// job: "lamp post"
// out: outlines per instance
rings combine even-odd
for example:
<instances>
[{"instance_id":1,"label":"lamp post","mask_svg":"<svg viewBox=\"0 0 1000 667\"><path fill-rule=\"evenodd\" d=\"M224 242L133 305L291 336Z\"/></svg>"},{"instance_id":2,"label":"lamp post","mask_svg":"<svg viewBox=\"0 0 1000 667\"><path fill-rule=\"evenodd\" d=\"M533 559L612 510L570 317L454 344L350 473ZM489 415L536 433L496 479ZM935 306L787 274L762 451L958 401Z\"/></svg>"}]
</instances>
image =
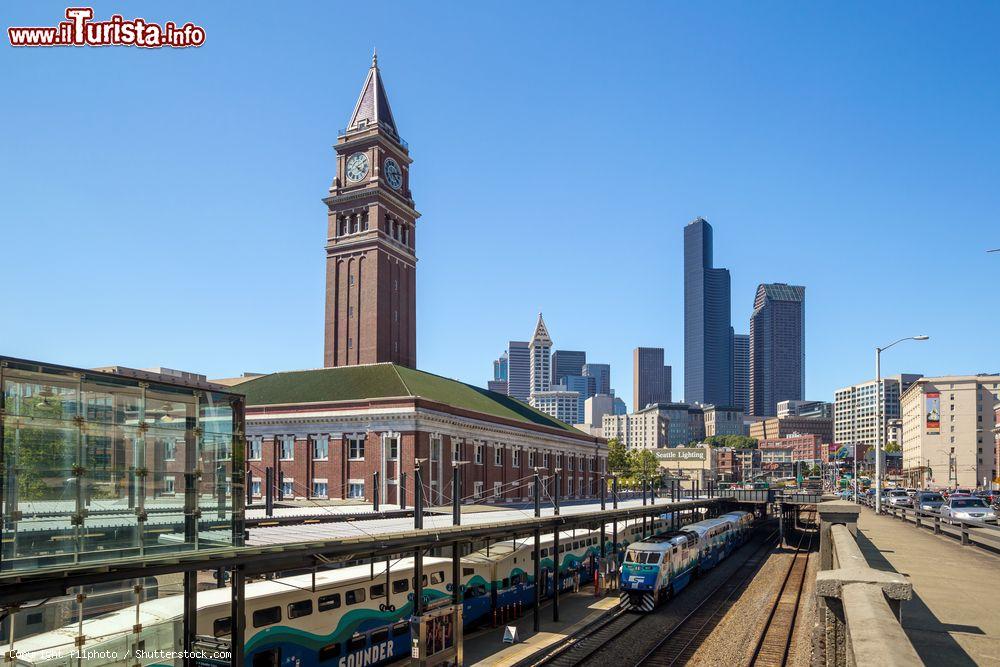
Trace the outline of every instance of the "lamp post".
<instances>
[{"instance_id":1,"label":"lamp post","mask_svg":"<svg viewBox=\"0 0 1000 667\"><path fill-rule=\"evenodd\" d=\"M875 499L875 510L877 514L881 513L882 472L882 458L883 454L882 445L883 436L882 407L883 392L881 385L880 357L881 353L899 343L907 340L924 341L930 338L926 335L918 335L899 339L883 347L875 347L875 368L876 372L875 391L876 421L875 448L875 484L876 488Z\"/></svg>"}]
</instances>

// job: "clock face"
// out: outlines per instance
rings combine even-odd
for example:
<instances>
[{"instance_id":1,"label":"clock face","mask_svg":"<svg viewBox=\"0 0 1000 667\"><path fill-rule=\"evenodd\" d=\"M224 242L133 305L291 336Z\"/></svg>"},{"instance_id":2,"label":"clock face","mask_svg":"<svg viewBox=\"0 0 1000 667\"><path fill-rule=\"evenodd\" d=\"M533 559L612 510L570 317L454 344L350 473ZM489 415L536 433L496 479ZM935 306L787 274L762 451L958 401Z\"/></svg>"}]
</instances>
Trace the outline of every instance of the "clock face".
<instances>
[{"instance_id":1,"label":"clock face","mask_svg":"<svg viewBox=\"0 0 1000 667\"><path fill-rule=\"evenodd\" d=\"M347 178L351 181L360 181L368 174L369 168L369 162L367 156L363 153L355 153L348 158L346 165L346 172Z\"/></svg>"},{"instance_id":2,"label":"clock face","mask_svg":"<svg viewBox=\"0 0 1000 667\"><path fill-rule=\"evenodd\" d=\"M399 190L402 184L402 173L400 167L393 158L386 158L384 165L384 171L389 185L394 189Z\"/></svg>"}]
</instances>

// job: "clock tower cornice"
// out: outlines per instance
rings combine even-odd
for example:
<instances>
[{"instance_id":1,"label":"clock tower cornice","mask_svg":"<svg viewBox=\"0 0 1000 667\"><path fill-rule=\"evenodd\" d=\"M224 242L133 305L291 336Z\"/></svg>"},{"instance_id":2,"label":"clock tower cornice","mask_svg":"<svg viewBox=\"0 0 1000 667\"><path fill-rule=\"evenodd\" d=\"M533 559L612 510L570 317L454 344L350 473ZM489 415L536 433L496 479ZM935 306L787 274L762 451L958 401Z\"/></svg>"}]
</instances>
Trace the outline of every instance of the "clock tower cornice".
<instances>
[{"instance_id":1,"label":"clock tower cornice","mask_svg":"<svg viewBox=\"0 0 1000 667\"><path fill-rule=\"evenodd\" d=\"M358 207L364 206L363 200L375 199L381 204L400 209L398 212L411 216L414 221L422 216L414 207L412 200L408 200L390 190L376 186L369 186L329 195L321 200L330 208L338 207L355 202Z\"/></svg>"}]
</instances>

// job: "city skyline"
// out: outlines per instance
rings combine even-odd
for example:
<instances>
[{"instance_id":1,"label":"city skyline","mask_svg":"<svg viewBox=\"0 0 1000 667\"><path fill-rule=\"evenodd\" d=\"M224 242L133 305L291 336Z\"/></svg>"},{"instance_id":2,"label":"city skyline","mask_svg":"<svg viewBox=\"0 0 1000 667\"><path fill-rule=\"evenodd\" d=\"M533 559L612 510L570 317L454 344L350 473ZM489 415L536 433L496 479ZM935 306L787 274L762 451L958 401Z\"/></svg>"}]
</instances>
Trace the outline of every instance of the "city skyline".
<instances>
[{"instance_id":1,"label":"city skyline","mask_svg":"<svg viewBox=\"0 0 1000 667\"><path fill-rule=\"evenodd\" d=\"M378 39L382 66L402 135L415 146L414 188L422 217L417 354L423 369L483 386L486 363L529 326L534 313L544 311L561 347L613 365L611 386L627 397L631 349L640 344L663 346L674 369L674 396L683 398L680 228L698 214L714 224L716 259L732 273L732 325L745 332L756 285L780 280L810 289L806 397L830 400L837 388L871 377L871 349L906 334L929 333L930 343L896 351L884 360L886 374L918 368L931 375L993 372L990 338L1000 315L981 308L978 328L964 325L1000 269L994 254L998 198L984 186L997 172L995 137L976 120L1000 111L997 94L956 73L991 46L946 55L935 45L918 52L894 33L900 17L874 12L869 26L843 25L845 35L828 35L828 12L804 11L801 26L817 41L793 65L779 46L727 71L719 67L755 39L783 33L789 21L761 11L746 24L711 11L653 10L685 30L711 24L729 39L704 63L691 62L684 39L661 52L642 46L626 64L563 33L536 54L494 53L500 36L456 42L416 50L407 23L426 27L442 14L399 7ZM5 109L7 120L21 129L9 148L22 158L0 166L9 194L0 205L13 248L45 248L49 262L42 271L32 253L12 253L4 267L31 287L7 294L6 311L24 325L2 337L6 354L84 365L168 366L218 376L322 366L324 196L335 171L331 145L347 122L370 56L373 36L350 36L327 47L260 49L235 39L267 41L258 22L279 23L276 9L248 20L213 7L186 8L215 31L204 48L184 53L144 53L133 49L4 52L12 80L33 102ZM607 178L604 166L588 159L590 139L616 123L615 95L640 83L643 101L664 118L661 133L635 148L634 194L669 181L665 202L646 201L613 235L605 232L618 207L589 185ZM185 318L164 318L162 306L130 309L130 325L145 331L140 341L121 326L119 299L98 296L120 282L122 266L132 262L171 280L148 286L161 300L185 302ZM574 278L577 295L548 296L529 285L565 279L565 267L533 262L521 239L536 232L541 247L560 242L578 256L602 258L610 270ZM505 147L499 138L513 122L551 149L530 152L555 182L518 182L534 206L525 217L516 203L481 205L505 189L507 175L523 168L526 152ZM184 272L185 266L222 267L241 287L229 293L226 313L243 323L225 351L199 352L205 324L220 315L219 301L205 294L204 271ZM805 147L774 120L766 93L738 80L748 72L771 82L791 80L813 92L783 107L782 121L813 113L824 130ZM568 50L590 76L606 81L607 104L576 74L553 84L549 75L529 65ZM970 10L948 20L918 11L902 20L913 31L968 40ZM857 32L883 31L897 56L855 81L868 47L855 47ZM561 138L543 136L532 120L568 98L582 104ZM81 258L108 256L117 261L96 262L85 299L67 287ZM53 4L14 5L19 24L45 24L60 14ZM592 303L613 303L634 313L627 328L596 321ZM906 277L907 263L927 267L914 289L872 290L875 281ZM856 92L876 94L890 80L903 90L877 114ZM528 111L500 99L517 85L544 92ZM67 123L104 140L101 152L64 139ZM126 137L140 135L157 127L158 149L137 153ZM180 98L139 105L135 99L161 99L158 91L183 89L200 103L189 107ZM483 253L509 258L506 280L494 281ZM813 70L825 72L833 92L808 89ZM431 75L455 71L468 86L458 91ZM604 27L616 35L643 27L616 17ZM446 97L463 112L438 118L436 97ZM705 96L697 114L677 102L693 92ZM213 73L236 62L245 66L220 85ZM533 32L555 26L556 13L541 13ZM476 177L468 176L468 147L491 160L476 159ZM57 183L64 193L45 207L36 205ZM608 18L583 9L579 21L603 25ZM39 84L55 75L67 85L57 92ZM929 63L918 79L908 71L913 62ZM486 14L464 7L457 14L472 20ZM68 115L62 103L67 96L81 101ZM832 65L818 49L844 56ZM741 113L716 112L730 101ZM281 322L274 317L274 302L283 303ZM285 77L290 61L303 71ZM864 118L865 128L839 119ZM655 243L636 243L651 230ZM703 155L696 168L684 157ZM99 98L103 113L88 111Z\"/></svg>"}]
</instances>

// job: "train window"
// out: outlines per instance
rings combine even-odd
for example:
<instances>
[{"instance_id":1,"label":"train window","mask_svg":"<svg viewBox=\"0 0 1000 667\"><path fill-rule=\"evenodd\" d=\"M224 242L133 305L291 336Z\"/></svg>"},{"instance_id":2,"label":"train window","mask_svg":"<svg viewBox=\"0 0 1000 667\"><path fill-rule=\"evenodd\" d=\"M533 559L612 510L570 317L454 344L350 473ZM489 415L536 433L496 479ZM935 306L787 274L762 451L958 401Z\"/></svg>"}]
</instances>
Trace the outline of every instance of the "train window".
<instances>
[{"instance_id":1,"label":"train window","mask_svg":"<svg viewBox=\"0 0 1000 667\"><path fill-rule=\"evenodd\" d=\"M502 589L506 589L510 587L510 579L508 578L503 578L501 584Z\"/></svg>"},{"instance_id":2,"label":"train window","mask_svg":"<svg viewBox=\"0 0 1000 667\"><path fill-rule=\"evenodd\" d=\"M440 584L444 582L445 578L444 571L439 571L431 573L430 578L430 584Z\"/></svg>"},{"instance_id":3,"label":"train window","mask_svg":"<svg viewBox=\"0 0 1000 667\"><path fill-rule=\"evenodd\" d=\"M516 574L511 577L511 584L514 585L519 585L521 582L522 575L520 574Z\"/></svg>"},{"instance_id":4,"label":"train window","mask_svg":"<svg viewBox=\"0 0 1000 667\"><path fill-rule=\"evenodd\" d=\"M392 633L393 637L396 637L404 635L409 634L410 630L409 622L407 621L396 622L392 627Z\"/></svg>"},{"instance_id":5,"label":"train window","mask_svg":"<svg viewBox=\"0 0 1000 667\"><path fill-rule=\"evenodd\" d=\"M548 556L548 551L550 551L546 548L541 550L541 557L544 558Z\"/></svg>"},{"instance_id":6,"label":"train window","mask_svg":"<svg viewBox=\"0 0 1000 667\"><path fill-rule=\"evenodd\" d=\"M335 643L323 647L319 650L319 654L318 658L320 662L336 659L341 655L341 643Z\"/></svg>"},{"instance_id":7,"label":"train window","mask_svg":"<svg viewBox=\"0 0 1000 667\"><path fill-rule=\"evenodd\" d=\"M369 593L372 598L380 598L386 596L386 591L385 584L378 584L372 585L369 589Z\"/></svg>"},{"instance_id":8,"label":"train window","mask_svg":"<svg viewBox=\"0 0 1000 667\"><path fill-rule=\"evenodd\" d=\"M463 577L466 576L470 576L474 575L474 568L463 568L462 573Z\"/></svg>"},{"instance_id":9,"label":"train window","mask_svg":"<svg viewBox=\"0 0 1000 667\"><path fill-rule=\"evenodd\" d=\"M231 617L225 617L223 618L215 619L213 623L213 636L218 637L227 636L231 634L232 624Z\"/></svg>"},{"instance_id":10,"label":"train window","mask_svg":"<svg viewBox=\"0 0 1000 667\"><path fill-rule=\"evenodd\" d=\"M409 589L409 579L399 579L392 582L392 589L393 593L406 593Z\"/></svg>"},{"instance_id":11,"label":"train window","mask_svg":"<svg viewBox=\"0 0 1000 667\"><path fill-rule=\"evenodd\" d=\"M579 542L573 542L571 548L574 550L579 548Z\"/></svg>"},{"instance_id":12,"label":"train window","mask_svg":"<svg viewBox=\"0 0 1000 667\"><path fill-rule=\"evenodd\" d=\"M362 588L347 591L345 597L345 601L347 605L354 605L365 601L365 590Z\"/></svg>"},{"instance_id":13,"label":"train window","mask_svg":"<svg viewBox=\"0 0 1000 667\"><path fill-rule=\"evenodd\" d=\"M366 643L366 639L364 635L354 635L347 643L347 652L354 652L364 648Z\"/></svg>"},{"instance_id":14,"label":"train window","mask_svg":"<svg viewBox=\"0 0 1000 667\"><path fill-rule=\"evenodd\" d=\"M339 593L335 593L330 595L322 596L318 599L318 610L321 612L336 609L341 606L341 597Z\"/></svg>"},{"instance_id":15,"label":"train window","mask_svg":"<svg viewBox=\"0 0 1000 667\"><path fill-rule=\"evenodd\" d=\"M252 662L252 667L278 667L281 662L280 649L272 649L256 653L253 657Z\"/></svg>"},{"instance_id":16,"label":"train window","mask_svg":"<svg viewBox=\"0 0 1000 667\"><path fill-rule=\"evenodd\" d=\"M380 643L388 639L389 631L389 627L384 627L379 629L375 630L370 633L370 641L372 645Z\"/></svg>"},{"instance_id":17,"label":"train window","mask_svg":"<svg viewBox=\"0 0 1000 667\"><path fill-rule=\"evenodd\" d=\"M312 614L313 608L313 604L311 599L307 599L291 603L288 604L287 611L288 618L291 619L302 617Z\"/></svg>"},{"instance_id":18,"label":"train window","mask_svg":"<svg viewBox=\"0 0 1000 667\"><path fill-rule=\"evenodd\" d=\"M254 627L258 628L277 623L281 621L281 610L279 606L275 606L267 608L255 610L252 617Z\"/></svg>"}]
</instances>

